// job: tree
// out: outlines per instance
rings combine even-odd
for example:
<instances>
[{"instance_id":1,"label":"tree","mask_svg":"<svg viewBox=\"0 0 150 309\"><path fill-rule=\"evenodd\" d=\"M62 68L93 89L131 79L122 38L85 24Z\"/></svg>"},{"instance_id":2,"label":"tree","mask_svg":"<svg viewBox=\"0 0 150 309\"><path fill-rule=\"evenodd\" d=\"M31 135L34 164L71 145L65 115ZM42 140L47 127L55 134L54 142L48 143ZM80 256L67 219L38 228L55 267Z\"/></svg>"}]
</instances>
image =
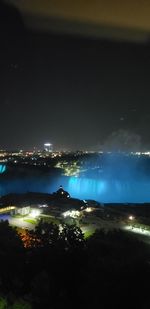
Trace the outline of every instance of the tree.
<instances>
[{"instance_id":1,"label":"tree","mask_svg":"<svg viewBox=\"0 0 150 309\"><path fill-rule=\"evenodd\" d=\"M78 248L83 248L85 244L84 235L79 227L75 225L63 225L63 228L61 234L61 240L63 241L65 248L65 249Z\"/></svg>"},{"instance_id":2,"label":"tree","mask_svg":"<svg viewBox=\"0 0 150 309\"><path fill-rule=\"evenodd\" d=\"M0 221L0 261L2 266L0 269L0 281L1 289L7 290L15 288L21 288L21 281L20 280L23 269L23 266L25 258L25 252L23 246L23 244L18 234L16 229L11 227L8 222L9 221Z\"/></svg>"},{"instance_id":3,"label":"tree","mask_svg":"<svg viewBox=\"0 0 150 309\"><path fill-rule=\"evenodd\" d=\"M32 309L32 306L27 302L23 300L19 300L15 301L15 303L9 308L12 309Z\"/></svg>"},{"instance_id":4,"label":"tree","mask_svg":"<svg viewBox=\"0 0 150 309\"><path fill-rule=\"evenodd\" d=\"M59 240L59 227L56 225L52 223L43 222L42 219L36 227L34 231L30 231L26 230L26 231L24 234L20 235L23 242L25 248L34 248L51 247L56 245L56 244Z\"/></svg>"},{"instance_id":5,"label":"tree","mask_svg":"<svg viewBox=\"0 0 150 309\"><path fill-rule=\"evenodd\" d=\"M7 304L7 300L5 298L1 297L0 298L0 309L7 309L8 308Z\"/></svg>"},{"instance_id":6,"label":"tree","mask_svg":"<svg viewBox=\"0 0 150 309\"><path fill-rule=\"evenodd\" d=\"M36 234L38 239L40 239L40 245L44 246L55 245L59 239L59 228L56 224L40 221L38 225L36 226L35 230L35 234Z\"/></svg>"}]
</instances>

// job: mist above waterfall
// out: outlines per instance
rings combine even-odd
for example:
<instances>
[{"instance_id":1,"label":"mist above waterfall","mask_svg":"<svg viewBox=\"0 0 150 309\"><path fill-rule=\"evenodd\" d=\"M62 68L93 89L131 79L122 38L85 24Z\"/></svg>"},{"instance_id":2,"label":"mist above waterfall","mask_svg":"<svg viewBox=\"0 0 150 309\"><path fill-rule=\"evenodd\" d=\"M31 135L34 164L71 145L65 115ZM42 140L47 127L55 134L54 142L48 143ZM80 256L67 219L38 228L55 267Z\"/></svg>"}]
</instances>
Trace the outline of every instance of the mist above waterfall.
<instances>
[{"instance_id":1,"label":"mist above waterfall","mask_svg":"<svg viewBox=\"0 0 150 309\"><path fill-rule=\"evenodd\" d=\"M106 139L102 147L104 151L120 151L131 152L140 151L143 146L142 142L141 137L140 135L134 132L127 130L123 129L119 129L111 133Z\"/></svg>"}]
</instances>

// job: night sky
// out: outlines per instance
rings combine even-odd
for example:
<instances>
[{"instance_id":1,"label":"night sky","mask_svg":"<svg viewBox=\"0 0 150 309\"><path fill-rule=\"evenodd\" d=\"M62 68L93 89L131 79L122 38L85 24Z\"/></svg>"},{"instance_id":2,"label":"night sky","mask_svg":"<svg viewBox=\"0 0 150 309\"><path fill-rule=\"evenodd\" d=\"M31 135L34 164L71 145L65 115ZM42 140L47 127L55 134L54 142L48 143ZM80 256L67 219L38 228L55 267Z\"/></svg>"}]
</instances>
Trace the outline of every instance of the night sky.
<instances>
[{"instance_id":1,"label":"night sky","mask_svg":"<svg viewBox=\"0 0 150 309\"><path fill-rule=\"evenodd\" d=\"M48 29L44 32L39 29L34 30L27 27L20 13L13 8L8 7L0 2L0 40L1 44L0 71L0 96L1 110L0 133L0 148L12 149L17 148L30 149L34 147L42 148L44 142L51 141L56 149L92 149L97 150L103 148L108 149L113 147L113 143L121 149L122 139L127 149L150 149L150 90L149 86L150 58L150 45L148 40L135 42L122 40L115 40L110 37L98 38L71 34L67 35L58 32L54 33Z\"/></svg>"}]
</instances>

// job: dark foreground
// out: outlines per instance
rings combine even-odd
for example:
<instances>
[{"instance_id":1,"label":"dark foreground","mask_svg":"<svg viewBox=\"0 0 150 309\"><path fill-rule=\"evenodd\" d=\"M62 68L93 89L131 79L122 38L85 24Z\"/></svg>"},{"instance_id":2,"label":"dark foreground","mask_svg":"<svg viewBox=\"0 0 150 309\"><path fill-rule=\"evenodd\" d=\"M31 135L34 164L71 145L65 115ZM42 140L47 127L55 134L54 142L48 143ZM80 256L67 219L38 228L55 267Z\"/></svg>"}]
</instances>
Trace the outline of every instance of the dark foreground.
<instances>
[{"instance_id":1,"label":"dark foreground","mask_svg":"<svg viewBox=\"0 0 150 309\"><path fill-rule=\"evenodd\" d=\"M34 231L24 231L21 235L14 229L9 226L7 222L1 221L0 226L0 292L1 296L0 303L0 308L19 308L23 309L38 308L119 308L150 308L149 292L150 260L150 250L149 246L138 241L134 235L121 231L111 231L106 234L102 231L96 231L94 235L85 240L81 231L78 227L64 225L60 233L58 226L51 224L40 222Z\"/></svg>"}]
</instances>

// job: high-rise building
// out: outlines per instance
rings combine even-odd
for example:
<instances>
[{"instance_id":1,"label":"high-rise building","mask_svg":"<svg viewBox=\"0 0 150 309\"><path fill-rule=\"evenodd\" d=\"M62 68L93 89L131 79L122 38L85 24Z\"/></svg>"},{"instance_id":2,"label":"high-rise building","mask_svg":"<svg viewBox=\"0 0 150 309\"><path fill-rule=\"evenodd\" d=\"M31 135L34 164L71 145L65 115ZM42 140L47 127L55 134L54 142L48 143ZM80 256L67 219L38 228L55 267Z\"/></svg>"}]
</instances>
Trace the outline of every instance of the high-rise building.
<instances>
[{"instance_id":1,"label":"high-rise building","mask_svg":"<svg viewBox=\"0 0 150 309\"><path fill-rule=\"evenodd\" d=\"M45 143L44 146L44 150L47 152L52 152L53 150L53 145L50 143Z\"/></svg>"}]
</instances>

